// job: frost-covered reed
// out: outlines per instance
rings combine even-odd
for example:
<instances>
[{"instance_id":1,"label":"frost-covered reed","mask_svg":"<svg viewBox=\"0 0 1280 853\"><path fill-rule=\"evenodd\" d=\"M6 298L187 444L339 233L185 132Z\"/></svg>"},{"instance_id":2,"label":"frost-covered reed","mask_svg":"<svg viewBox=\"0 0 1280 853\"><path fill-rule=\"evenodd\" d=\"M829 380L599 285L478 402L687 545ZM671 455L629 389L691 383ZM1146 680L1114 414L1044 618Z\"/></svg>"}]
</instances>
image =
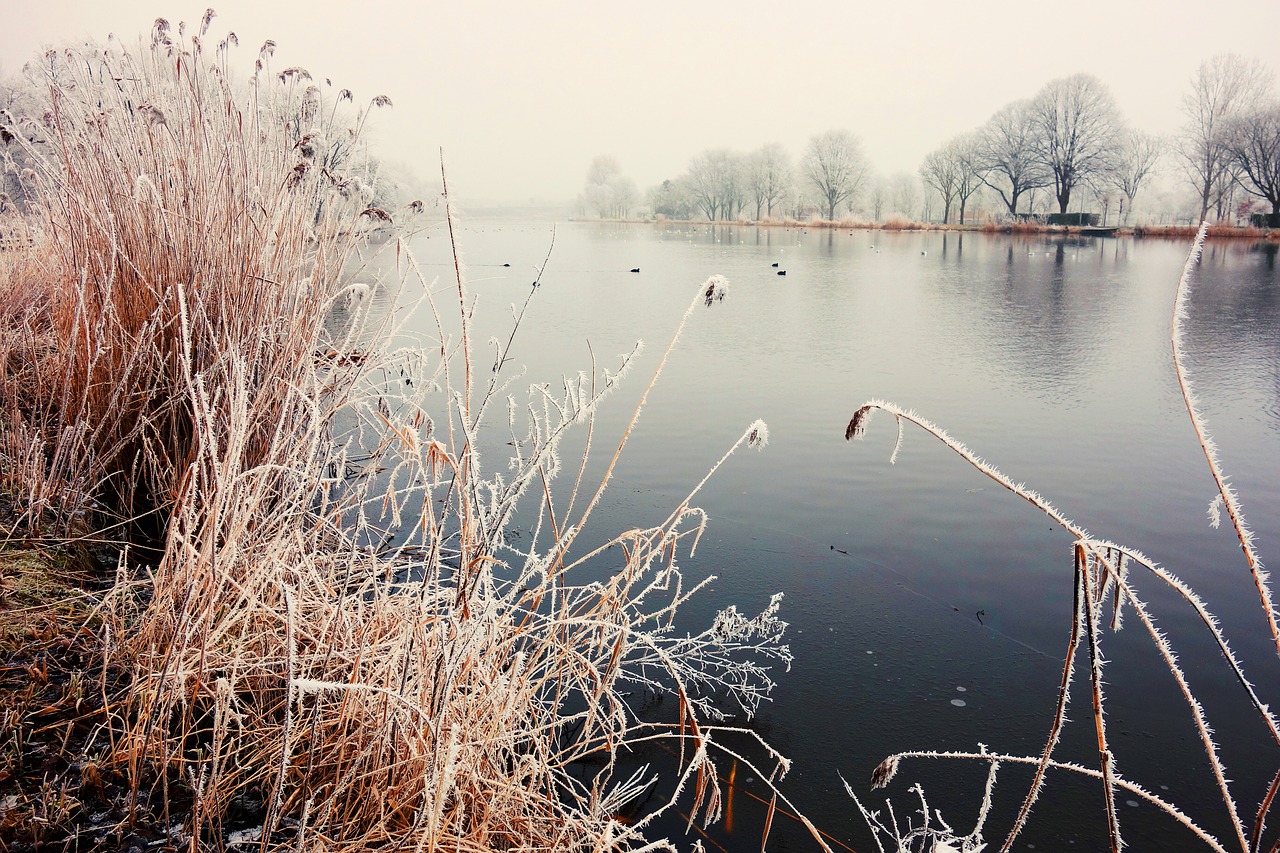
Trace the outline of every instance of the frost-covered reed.
<instances>
[{"instance_id":1,"label":"frost-covered reed","mask_svg":"<svg viewBox=\"0 0 1280 853\"><path fill-rule=\"evenodd\" d=\"M419 272L403 237L423 205L393 209L378 202L377 165L367 157L362 131L381 97L366 106L296 67L273 74L269 41L246 79L237 80L228 59L234 35L208 48L209 15L193 36L158 20L148 43L50 52L27 68L42 111L3 119L21 125L33 249L0 258L0 483L32 527L67 530L69 518L96 523L100 537L123 531L136 559L103 596L100 677L108 710L100 763L128 782L128 820L164 817L171 843L213 848L250 837L261 849L674 850L649 836L657 815L678 806L703 821L719 815L718 757L737 757L764 779L779 779L787 762L762 743L752 756L719 745L768 697L776 668L790 663L777 597L753 618L729 608L696 633L676 627L678 609L710 580L687 580L681 568L706 519L694 505L701 483L665 519L602 537L598 550L575 549L645 403L638 406L598 487L586 484L587 460L560 460L560 443L571 428L587 428L634 358L519 394L503 376L501 353L488 383L479 380L463 266L456 264L452 300L419 306L462 335L404 349L397 311L379 320L363 309L372 287L398 291ZM664 798L636 813L657 772L629 761L630 750L666 740L680 759ZM480 453L492 400L505 400L512 457L491 465ZM395 273L371 286L367 235L374 227L394 229L383 246ZM679 329L724 296L723 278L697 286ZM763 445L767 430L756 421L730 447ZM518 512L532 531L516 543L507 533ZM649 383L673 352L678 330Z\"/></svg>"}]
</instances>

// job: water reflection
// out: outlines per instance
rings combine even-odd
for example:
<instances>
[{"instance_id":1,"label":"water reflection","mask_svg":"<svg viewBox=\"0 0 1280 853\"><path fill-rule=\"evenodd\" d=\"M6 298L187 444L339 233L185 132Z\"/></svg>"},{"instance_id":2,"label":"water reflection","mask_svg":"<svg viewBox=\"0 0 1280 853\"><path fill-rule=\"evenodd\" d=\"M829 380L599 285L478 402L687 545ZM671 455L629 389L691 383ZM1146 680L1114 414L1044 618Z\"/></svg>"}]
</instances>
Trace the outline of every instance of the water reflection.
<instances>
[{"instance_id":1,"label":"water reflection","mask_svg":"<svg viewBox=\"0 0 1280 853\"><path fill-rule=\"evenodd\" d=\"M1027 236L993 237L986 235L944 235L939 239L941 259L951 267L930 275L937 311L950 317L947 330L969 349L973 370L1006 375L1022 392L1063 398L1077 397L1096 379L1097 355L1115 330L1116 301L1123 298L1114 276L1122 261L1095 239L1047 239ZM971 258L965 258L965 236L969 236Z\"/></svg>"},{"instance_id":2,"label":"water reflection","mask_svg":"<svg viewBox=\"0 0 1280 853\"><path fill-rule=\"evenodd\" d=\"M949 244L954 242L954 259L958 261L963 257L964 237L964 233L958 233L953 236L945 232L942 234L942 242L941 255L943 259L947 259L949 250Z\"/></svg>"},{"instance_id":3,"label":"water reflection","mask_svg":"<svg viewBox=\"0 0 1280 853\"><path fill-rule=\"evenodd\" d=\"M1277 255L1280 251L1280 243L1272 241L1266 241L1251 245L1249 251L1255 253L1259 253L1265 258L1265 262L1268 269L1274 269Z\"/></svg>"},{"instance_id":4,"label":"water reflection","mask_svg":"<svg viewBox=\"0 0 1280 853\"><path fill-rule=\"evenodd\" d=\"M1280 366L1274 354L1280 353L1280 325L1274 321L1280 313L1280 275L1274 267L1278 244L1264 243L1246 247L1206 246L1193 291L1187 324L1187 347L1192 356L1191 372L1198 387L1213 385L1216 397L1265 411L1271 430L1280 430Z\"/></svg>"}]
</instances>

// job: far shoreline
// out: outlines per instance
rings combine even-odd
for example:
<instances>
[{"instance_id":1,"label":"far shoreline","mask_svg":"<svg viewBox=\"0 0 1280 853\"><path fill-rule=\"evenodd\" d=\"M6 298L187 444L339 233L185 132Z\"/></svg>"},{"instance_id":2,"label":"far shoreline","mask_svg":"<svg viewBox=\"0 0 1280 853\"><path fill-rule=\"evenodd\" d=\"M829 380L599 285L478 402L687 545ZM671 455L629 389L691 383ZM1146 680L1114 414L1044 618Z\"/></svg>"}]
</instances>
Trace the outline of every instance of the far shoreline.
<instances>
[{"instance_id":1,"label":"far shoreline","mask_svg":"<svg viewBox=\"0 0 1280 853\"><path fill-rule=\"evenodd\" d=\"M598 219L586 217L570 217L568 221L619 224L658 225L705 225L767 228L923 232L933 231L970 232L993 234L1035 234L1039 235L1124 237L1189 240L1195 238L1199 226L1185 225L1117 226L1068 226L1021 222L1017 223L943 224L898 220L876 223L848 220L813 220L805 221L790 219L685 220L668 218L644 219ZM1248 239L1257 241L1280 242L1280 229L1263 229L1250 226L1234 226L1222 224L1209 226L1207 239Z\"/></svg>"}]
</instances>

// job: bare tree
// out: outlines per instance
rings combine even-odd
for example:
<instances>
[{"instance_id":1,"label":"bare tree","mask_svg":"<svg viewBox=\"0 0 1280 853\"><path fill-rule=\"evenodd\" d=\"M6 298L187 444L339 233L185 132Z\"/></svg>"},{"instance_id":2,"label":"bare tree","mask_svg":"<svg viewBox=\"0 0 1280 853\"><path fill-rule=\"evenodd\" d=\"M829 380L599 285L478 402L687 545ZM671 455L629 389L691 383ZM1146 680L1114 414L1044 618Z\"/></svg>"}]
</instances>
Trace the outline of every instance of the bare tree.
<instances>
[{"instance_id":1,"label":"bare tree","mask_svg":"<svg viewBox=\"0 0 1280 853\"><path fill-rule=\"evenodd\" d=\"M1060 213L1066 213L1075 188L1108 172L1111 167L1119 118L1112 96L1106 86L1095 76L1082 73L1050 82L1034 97L1031 107L1035 131L1037 159L1050 174Z\"/></svg>"},{"instance_id":2,"label":"bare tree","mask_svg":"<svg viewBox=\"0 0 1280 853\"><path fill-rule=\"evenodd\" d=\"M606 184L612 179L621 174L621 168L616 158L608 155L601 155L594 158L588 168L587 175L587 185L595 184L599 185Z\"/></svg>"},{"instance_id":3,"label":"bare tree","mask_svg":"<svg viewBox=\"0 0 1280 853\"><path fill-rule=\"evenodd\" d=\"M743 201L743 173L742 158L727 149L716 149L703 152L693 158L685 181L694 204L711 220L734 218Z\"/></svg>"},{"instance_id":4,"label":"bare tree","mask_svg":"<svg viewBox=\"0 0 1280 853\"><path fill-rule=\"evenodd\" d=\"M596 213L600 218L625 219L638 200L638 191L633 181L622 175L620 166L615 158L605 155L594 158L587 171L587 181L579 201L579 209Z\"/></svg>"},{"instance_id":5,"label":"bare tree","mask_svg":"<svg viewBox=\"0 0 1280 853\"><path fill-rule=\"evenodd\" d=\"M801 165L804 176L816 187L825 207L828 220L834 220L836 208L854 198L868 177L869 169L856 136L845 130L832 130L811 138Z\"/></svg>"},{"instance_id":6,"label":"bare tree","mask_svg":"<svg viewBox=\"0 0 1280 853\"><path fill-rule=\"evenodd\" d=\"M747 201L746 173L745 162L741 155L731 153L729 161L723 174L722 197L722 215L725 220L733 220L738 218Z\"/></svg>"},{"instance_id":7,"label":"bare tree","mask_svg":"<svg viewBox=\"0 0 1280 853\"><path fill-rule=\"evenodd\" d=\"M1140 188L1161 158L1165 149L1165 140L1142 131L1131 129L1121 133L1110 184L1122 194L1120 215L1122 223L1127 223L1136 196Z\"/></svg>"},{"instance_id":8,"label":"bare tree","mask_svg":"<svg viewBox=\"0 0 1280 853\"><path fill-rule=\"evenodd\" d=\"M893 173L888 180L888 192L891 211L910 218L915 218L920 204L921 193L919 181L916 176L904 171Z\"/></svg>"},{"instance_id":9,"label":"bare tree","mask_svg":"<svg viewBox=\"0 0 1280 853\"><path fill-rule=\"evenodd\" d=\"M632 179L628 177L621 177L611 184L610 211L610 218L619 219L626 219L630 214L631 208L635 206L639 198L638 188Z\"/></svg>"},{"instance_id":10,"label":"bare tree","mask_svg":"<svg viewBox=\"0 0 1280 853\"><path fill-rule=\"evenodd\" d=\"M706 151L694 157L690 164L689 170L683 182L687 187L693 204L710 220L716 220L721 205L720 182L717 172L718 152Z\"/></svg>"},{"instance_id":11,"label":"bare tree","mask_svg":"<svg viewBox=\"0 0 1280 853\"><path fill-rule=\"evenodd\" d=\"M979 179L998 193L1010 215L1017 216L1020 197L1025 193L1048 185L1053 180L1037 156L1036 125L1030 99L1011 103L996 113L980 130L976 165Z\"/></svg>"},{"instance_id":12,"label":"bare tree","mask_svg":"<svg viewBox=\"0 0 1280 853\"><path fill-rule=\"evenodd\" d=\"M922 200L920 204L920 217L921 221L928 222L932 221L933 210L933 206L935 195L930 193L924 192Z\"/></svg>"},{"instance_id":13,"label":"bare tree","mask_svg":"<svg viewBox=\"0 0 1280 853\"><path fill-rule=\"evenodd\" d=\"M1280 101L1273 101L1233 120L1227 135L1227 151L1248 180L1241 182L1246 191L1271 204L1271 216L1280 216Z\"/></svg>"},{"instance_id":14,"label":"bare tree","mask_svg":"<svg viewBox=\"0 0 1280 853\"><path fill-rule=\"evenodd\" d=\"M948 145L957 164L958 185L957 190L957 199L959 203L959 225L965 224L965 212L969 199L984 186L980 176L980 137L976 134L965 134L953 139Z\"/></svg>"},{"instance_id":15,"label":"bare tree","mask_svg":"<svg viewBox=\"0 0 1280 853\"><path fill-rule=\"evenodd\" d=\"M972 135L963 135L954 138L927 156L920 168L920 175L926 184L937 191L943 202L943 224L949 224L952 205L958 202L961 225L964 221L964 212L968 200L982 185L978 171L978 139Z\"/></svg>"},{"instance_id":16,"label":"bare tree","mask_svg":"<svg viewBox=\"0 0 1280 853\"><path fill-rule=\"evenodd\" d=\"M1187 173L1201 201L1200 220L1206 219L1212 202L1220 205L1232 182L1231 170L1237 160L1227 151L1229 127L1235 118L1250 111L1265 98L1271 83L1270 71L1260 61L1233 54L1220 54L1203 62L1192 79L1190 92L1184 97L1183 108L1188 120L1180 137L1180 150Z\"/></svg>"},{"instance_id":17,"label":"bare tree","mask_svg":"<svg viewBox=\"0 0 1280 853\"><path fill-rule=\"evenodd\" d=\"M871 181L871 186L869 200L871 207L873 222L882 222L885 206L889 193L887 184L883 177L877 175Z\"/></svg>"},{"instance_id":18,"label":"bare tree","mask_svg":"<svg viewBox=\"0 0 1280 853\"><path fill-rule=\"evenodd\" d=\"M748 156L746 165L747 183L756 206L756 221L760 220L762 211L767 212L767 217L772 218L774 206L784 198L791 184L792 174L790 159L785 149L778 143L765 145Z\"/></svg>"},{"instance_id":19,"label":"bare tree","mask_svg":"<svg viewBox=\"0 0 1280 853\"><path fill-rule=\"evenodd\" d=\"M951 224L951 206L960 202L960 224L964 225L964 212L970 198L982 185L978 169L979 138L970 133L953 138L936 151L929 152L920 166L920 177L942 197L942 225Z\"/></svg>"},{"instance_id":20,"label":"bare tree","mask_svg":"<svg viewBox=\"0 0 1280 853\"><path fill-rule=\"evenodd\" d=\"M944 146L926 155L920 169L920 176L924 182L938 193L943 203L943 213L942 224L949 224L951 209L957 194L959 185L958 165L948 150L948 146Z\"/></svg>"},{"instance_id":21,"label":"bare tree","mask_svg":"<svg viewBox=\"0 0 1280 853\"><path fill-rule=\"evenodd\" d=\"M1223 221L1229 214L1238 188L1243 186L1246 177L1238 162L1232 159L1226 168L1221 179L1214 184L1212 195L1212 203L1215 221Z\"/></svg>"}]
</instances>

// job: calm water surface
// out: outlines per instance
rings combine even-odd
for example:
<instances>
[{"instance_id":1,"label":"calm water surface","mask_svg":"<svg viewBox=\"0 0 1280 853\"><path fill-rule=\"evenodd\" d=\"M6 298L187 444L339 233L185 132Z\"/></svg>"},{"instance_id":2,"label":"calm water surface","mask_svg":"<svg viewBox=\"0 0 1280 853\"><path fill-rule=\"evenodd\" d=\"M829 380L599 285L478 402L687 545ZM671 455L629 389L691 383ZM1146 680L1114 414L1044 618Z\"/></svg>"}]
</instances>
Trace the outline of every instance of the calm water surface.
<instances>
[{"instance_id":1,"label":"calm water surface","mask_svg":"<svg viewBox=\"0 0 1280 853\"><path fill-rule=\"evenodd\" d=\"M864 441L846 444L843 429L856 407L875 396L918 410L1019 480L1040 491L1093 533L1141 549L1183 577L1208 600L1267 702L1280 700L1280 673L1240 552L1229 529L1211 530L1204 512L1215 491L1178 393L1170 359L1169 316L1185 243L968 234L560 224L543 281L516 340L511 359L527 372L516 388L605 362L645 341L639 365L598 422L599 448L615 440L694 290L713 272L731 280L728 300L695 315L645 410L616 475L605 515L595 519L600 536L659 521L756 417L770 425L769 447L734 457L702 493L712 524L685 574L718 579L684 616L692 627L731 602L755 613L779 590L796 662L752 726L795 762L782 790L837 842L861 851L876 849L837 775L875 808L886 792L868 792L869 771L887 754L903 749L992 750L1036 755L1048 729L1068 636L1072 598L1071 541L1027 504L984 478L925 433L909 431L897 464L888 464L895 437L892 419L880 415ZM1280 284L1275 247L1210 244L1197 274L1186 338L1191 374L1267 563L1280 560ZM1119 772L1167 797L1223 837L1230 832L1224 810L1209 787L1191 720L1139 623L1103 640L1109 659L1109 728ZM1223 756L1248 823L1280 759L1189 612L1144 577L1138 579L1219 733ZM512 304L522 302L551 242L552 225L477 220L462 229L461 242L482 339L508 336ZM1098 849L1106 845L1100 785L1058 774L1050 783L1016 849ZM978 807L985 765L907 762L888 791L901 817L917 805L906 789L916 780L953 825L968 831ZM737 770L730 827L712 831L707 849L758 850L763 815L748 770ZM1120 796L1122 829L1133 850L1195 846L1171 821ZM1085 677L1077 684L1059 757L1097 766ZM1002 770L988 836L997 846L1025 791L1030 773L1011 766ZM442 290L452 285L446 233L437 227L418 239L414 250ZM798 825L779 817L769 839L769 850L816 849Z\"/></svg>"}]
</instances>

